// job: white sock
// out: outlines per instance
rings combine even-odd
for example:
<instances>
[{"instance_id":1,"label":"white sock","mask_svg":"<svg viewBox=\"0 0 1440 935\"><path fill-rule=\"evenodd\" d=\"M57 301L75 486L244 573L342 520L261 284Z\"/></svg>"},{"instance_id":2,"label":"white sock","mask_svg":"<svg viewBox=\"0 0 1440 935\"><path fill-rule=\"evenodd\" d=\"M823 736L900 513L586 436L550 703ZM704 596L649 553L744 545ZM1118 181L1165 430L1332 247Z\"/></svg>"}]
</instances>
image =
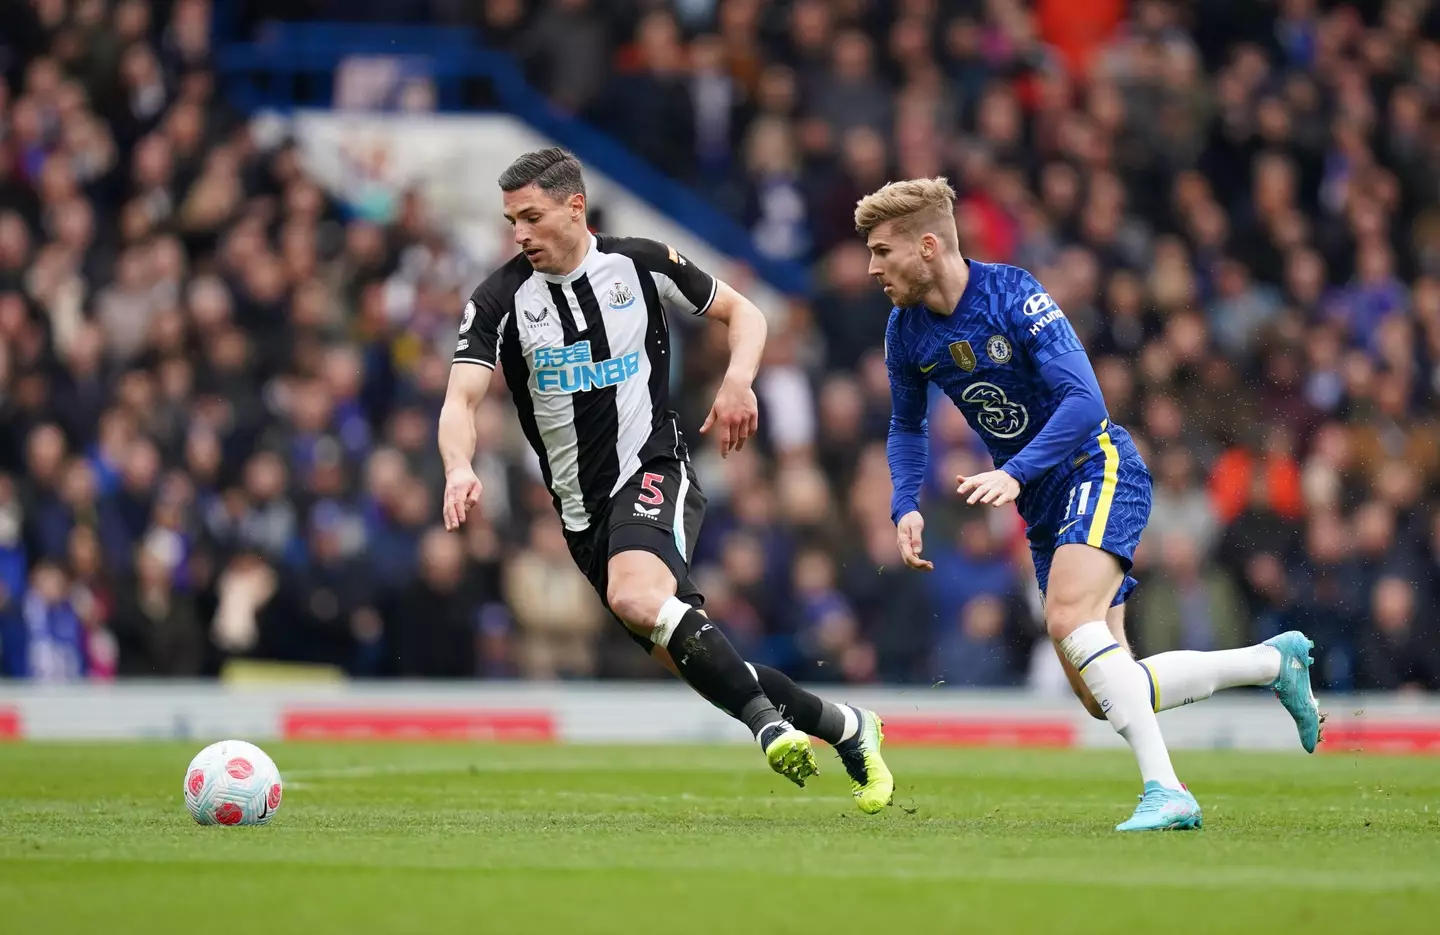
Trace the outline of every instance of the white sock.
<instances>
[{"instance_id":1,"label":"white sock","mask_svg":"<svg viewBox=\"0 0 1440 935\"><path fill-rule=\"evenodd\" d=\"M1155 713L1151 706L1149 677L1124 648L1120 646L1103 620L1082 625L1060 643L1060 649L1078 671L1114 729L1126 740L1135 756L1144 782L1155 781L1168 788L1180 790L1181 784L1173 769Z\"/></svg>"},{"instance_id":2,"label":"white sock","mask_svg":"<svg viewBox=\"0 0 1440 935\"><path fill-rule=\"evenodd\" d=\"M1139 661L1139 665L1147 670L1152 681L1152 707L1157 712L1167 710L1209 698L1216 691L1236 687L1269 685L1278 675L1282 659L1280 651L1263 643L1243 648L1211 652L1175 651L1158 654Z\"/></svg>"},{"instance_id":3,"label":"white sock","mask_svg":"<svg viewBox=\"0 0 1440 935\"><path fill-rule=\"evenodd\" d=\"M668 647L669 639L680 622L691 609L690 605L676 597L672 596L665 601L657 616L657 623L650 636L652 643L659 646Z\"/></svg>"}]
</instances>

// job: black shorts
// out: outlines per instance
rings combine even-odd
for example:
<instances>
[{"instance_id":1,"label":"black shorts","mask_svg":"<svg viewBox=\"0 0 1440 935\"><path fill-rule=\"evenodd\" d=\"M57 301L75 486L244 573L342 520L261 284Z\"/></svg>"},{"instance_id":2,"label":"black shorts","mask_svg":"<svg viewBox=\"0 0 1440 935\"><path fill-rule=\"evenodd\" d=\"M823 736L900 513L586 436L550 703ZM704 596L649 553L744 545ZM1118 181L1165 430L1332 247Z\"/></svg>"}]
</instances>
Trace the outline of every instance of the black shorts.
<instances>
[{"instance_id":1,"label":"black shorts","mask_svg":"<svg viewBox=\"0 0 1440 935\"><path fill-rule=\"evenodd\" d=\"M635 550L650 552L665 562L677 581L677 597L696 608L704 605L704 597L690 576L690 560L702 524L707 500L688 462L672 458L657 458L643 465L611 499L600 515L595 517L588 529L577 532L566 529L565 535L572 557L608 608L608 561L617 553ZM626 632L648 653L652 646L650 640L626 628Z\"/></svg>"}]
</instances>

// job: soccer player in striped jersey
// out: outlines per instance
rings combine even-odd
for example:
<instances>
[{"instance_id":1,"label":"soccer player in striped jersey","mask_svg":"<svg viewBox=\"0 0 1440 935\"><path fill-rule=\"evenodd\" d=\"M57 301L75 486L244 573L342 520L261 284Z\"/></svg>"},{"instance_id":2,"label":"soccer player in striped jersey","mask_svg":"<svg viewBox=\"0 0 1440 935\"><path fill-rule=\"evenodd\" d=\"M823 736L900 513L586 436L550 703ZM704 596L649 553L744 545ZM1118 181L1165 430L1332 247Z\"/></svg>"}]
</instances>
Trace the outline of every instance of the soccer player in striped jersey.
<instances>
[{"instance_id":1,"label":"soccer player in striped jersey","mask_svg":"<svg viewBox=\"0 0 1440 935\"><path fill-rule=\"evenodd\" d=\"M857 804L866 813L878 812L893 799L893 778L880 754L881 720L870 710L823 701L771 667L746 663L702 610L704 599L690 575L690 560L706 506L676 414L668 408L670 339L667 310L719 319L729 329L731 361L702 433L718 434L721 455L742 447L758 426L757 402L752 387L766 338L766 320L751 302L662 242L590 234L586 219L586 196L581 163L561 149L545 149L519 157L500 177L504 208L520 252L477 287L464 309L437 438L447 474L443 513L447 529L458 529L482 495L474 469L476 413L498 365L515 403L522 430L537 455L574 560L639 645L713 704L748 725L774 770L800 785L817 770L809 734L831 743L849 774Z\"/></svg>"},{"instance_id":2,"label":"soccer player in striped jersey","mask_svg":"<svg viewBox=\"0 0 1440 935\"><path fill-rule=\"evenodd\" d=\"M1210 697L1217 689L1246 685L1271 686L1295 720L1304 749L1314 752L1322 720L1310 686L1311 641L1293 631L1254 646L1219 652L1169 652L1136 662L1124 635L1124 603L1137 583L1128 573L1151 507L1151 476L1126 430L1110 420L1088 356L1060 307L1030 273L1012 266L967 260L960 252L954 214L954 191L943 177L891 183L858 202L854 222L871 250L870 270L894 305L885 334L885 352L892 392L892 416L887 447L894 488L892 507L900 551L909 567L928 570L934 567L921 557L923 524L918 497L927 466L927 386L935 385L956 405L989 449L996 469L955 480L965 502L999 507L1015 502L1025 523L1044 604L1046 625L1075 692L1093 716L1107 720L1132 748L1142 776L1144 793L1132 817L1116 828L1123 831L1199 828L1201 807L1176 776L1156 718L1158 711Z\"/></svg>"}]
</instances>

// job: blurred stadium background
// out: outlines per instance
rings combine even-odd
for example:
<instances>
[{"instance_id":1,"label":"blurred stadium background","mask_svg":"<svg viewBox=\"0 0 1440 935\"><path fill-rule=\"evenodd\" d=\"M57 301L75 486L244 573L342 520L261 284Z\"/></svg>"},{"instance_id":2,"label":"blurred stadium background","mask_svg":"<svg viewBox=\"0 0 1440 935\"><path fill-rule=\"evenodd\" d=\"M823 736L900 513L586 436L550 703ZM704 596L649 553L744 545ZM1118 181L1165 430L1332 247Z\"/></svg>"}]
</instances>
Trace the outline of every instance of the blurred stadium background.
<instances>
[{"instance_id":1,"label":"blurred stadium background","mask_svg":"<svg viewBox=\"0 0 1440 935\"><path fill-rule=\"evenodd\" d=\"M1091 352L1112 414L1140 441L1156 477L1155 512L1142 546L1129 630L1140 653L1233 646L1299 626L1318 640L1318 684L1327 692L1440 690L1440 421L1440 7L1423 0L1337 3L1302 0L267 0L5 0L0 6L0 673L40 683L207 677L277 662L364 678L506 680L662 678L606 616L574 567L502 387L480 414L484 514L459 537L440 530L435 426L463 296L512 250L493 180L519 151L558 142L587 163L596 227L669 239L758 301L773 323L761 378L761 442L724 462L702 445L698 463L712 502L697 561L713 609L743 653L809 682L1021 689L1059 702L1066 688L1046 642L1019 517L955 505L949 479L979 467L985 452L951 405L935 406L927 538L936 573L907 574L895 549L883 444L889 397L879 343L888 309L849 221L855 199L892 178L943 174L955 181L964 252L1032 268L1064 308ZM685 427L698 428L725 360L723 329L683 323L672 375Z\"/></svg>"}]
</instances>

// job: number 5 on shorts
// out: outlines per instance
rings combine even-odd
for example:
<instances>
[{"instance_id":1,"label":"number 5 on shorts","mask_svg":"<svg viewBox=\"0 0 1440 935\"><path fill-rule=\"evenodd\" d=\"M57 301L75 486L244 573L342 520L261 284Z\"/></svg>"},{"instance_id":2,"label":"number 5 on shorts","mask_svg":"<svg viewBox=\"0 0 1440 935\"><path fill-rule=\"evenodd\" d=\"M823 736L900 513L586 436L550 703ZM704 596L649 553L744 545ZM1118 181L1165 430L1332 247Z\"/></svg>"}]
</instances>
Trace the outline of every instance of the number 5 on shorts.
<instances>
[{"instance_id":1,"label":"number 5 on shorts","mask_svg":"<svg viewBox=\"0 0 1440 935\"><path fill-rule=\"evenodd\" d=\"M648 472L643 475L642 482L642 494L638 497L639 502L652 506L663 504L665 496L658 486L664 479L664 475Z\"/></svg>"}]
</instances>

